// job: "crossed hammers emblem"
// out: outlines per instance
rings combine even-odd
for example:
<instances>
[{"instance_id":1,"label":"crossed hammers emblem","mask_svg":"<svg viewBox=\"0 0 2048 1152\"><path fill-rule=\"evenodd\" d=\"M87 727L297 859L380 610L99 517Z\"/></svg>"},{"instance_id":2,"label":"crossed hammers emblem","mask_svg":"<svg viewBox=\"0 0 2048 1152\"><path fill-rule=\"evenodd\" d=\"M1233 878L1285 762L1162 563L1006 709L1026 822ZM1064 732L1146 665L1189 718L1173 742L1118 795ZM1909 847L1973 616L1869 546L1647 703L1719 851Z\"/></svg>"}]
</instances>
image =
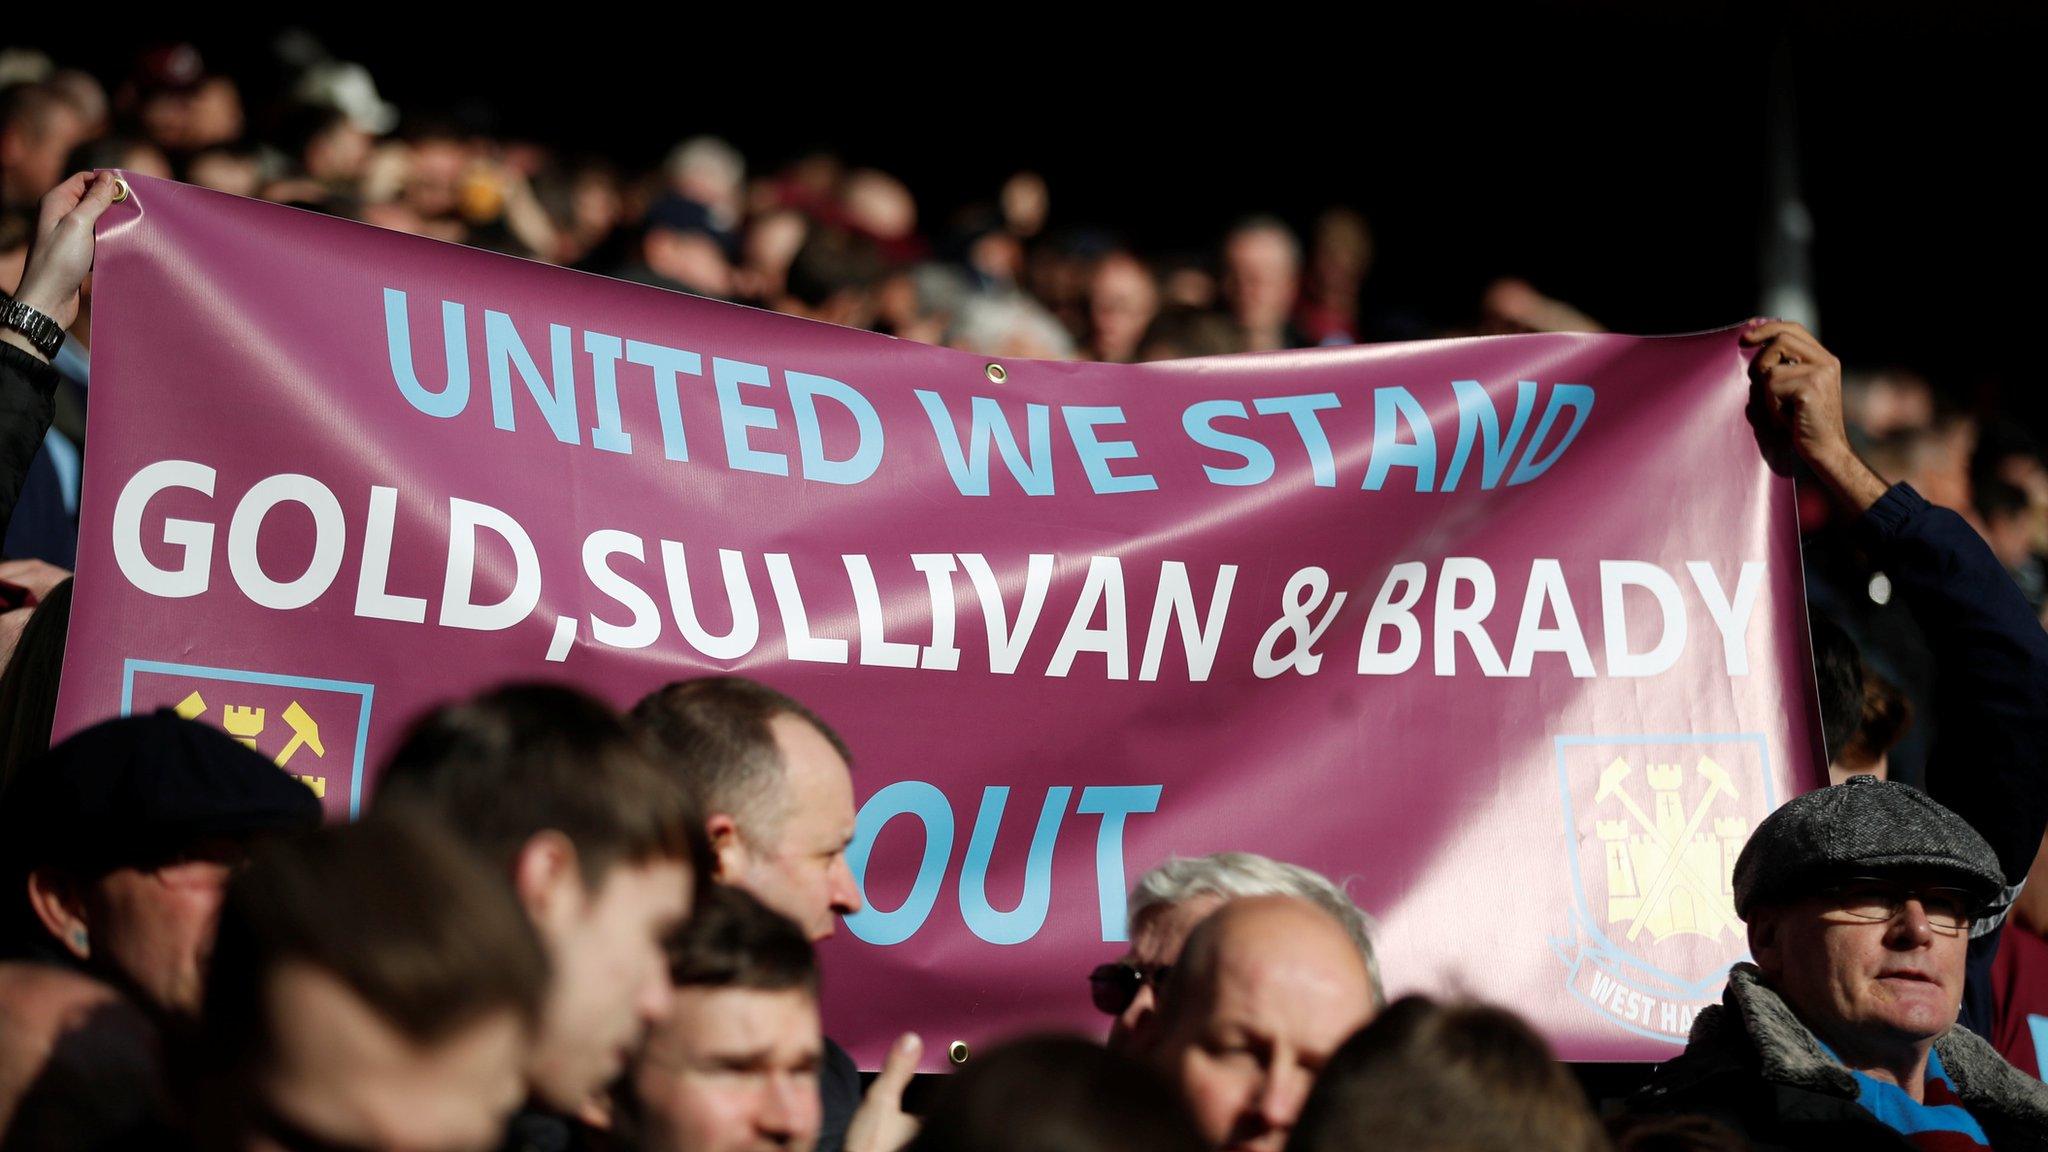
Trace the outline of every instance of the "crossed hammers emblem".
<instances>
[{"instance_id":1,"label":"crossed hammers emblem","mask_svg":"<svg viewBox=\"0 0 2048 1152\"><path fill-rule=\"evenodd\" d=\"M273 760L281 768L287 767L300 748L310 748L316 758L324 758L326 754L318 723L295 699L284 710L281 717L293 735ZM266 723L265 709L225 706L222 711L222 726L240 742L254 750ZM208 705L199 691L193 690L174 709L183 719L198 719L206 712Z\"/></svg>"},{"instance_id":2,"label":"crossed hammers emblem","mask_svg":"<svg viewBox=\"0 0 2048 1152\"><path fill-rule=\"evenodd\" d=\"M1721 794L1739 799L1740 794L1726 771L1710 758L1702 756L1696 770L1709 781L1707 789L1688 816L1684 830L1673 842L1623 785L1634 769L1625 759L1617 758L1602 772L1594 803L1616 798L1639 827L1652 839L1661 852L1661 865L1647 888L1624 937L1630 942L1636 941L1652 911L1665 901L1675 883L1683 882L1686 888L1728 922L1735 919L1732 903L1714 877L1703 876L1686 855L1685 848L1691 843Z\"/></svg>"}]
</instances>

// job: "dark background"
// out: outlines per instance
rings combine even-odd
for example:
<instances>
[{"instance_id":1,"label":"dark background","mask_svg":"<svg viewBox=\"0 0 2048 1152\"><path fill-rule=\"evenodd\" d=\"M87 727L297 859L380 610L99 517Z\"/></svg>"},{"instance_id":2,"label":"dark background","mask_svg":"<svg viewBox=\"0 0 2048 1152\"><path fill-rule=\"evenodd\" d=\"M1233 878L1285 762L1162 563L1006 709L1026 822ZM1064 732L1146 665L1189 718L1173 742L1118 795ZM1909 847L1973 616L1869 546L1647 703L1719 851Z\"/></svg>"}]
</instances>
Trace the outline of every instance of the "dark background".
<instances>
[{"instance_id":1,"label":"dark background","mask_svg":"<svg viewBox=\"0 0 2048 1152\"><path fill-rule=\"evenodd\" d=\"M1053 189L1054 224L1105 224L1149 252L1207 250L1235 216L1270 209L1304 225L1326 204L1353 204L1373 218L1381 251L1370 292L1448 326L1470 319L1480 287L1495 275L1520 275L1623 332L1678 332L1728 324L1755 313L1772 125L1795 132L1799 178L1814 221L1813 257L1823 339L1852 364L1915 366L1956 399L1992 401L2041 428L2048 414L2028 356L2044 250L2037 157L2041 152L2043 18L2023 5L1819 5L1529 6L1388 14L1376 10L1162 9L1138 21L1110 9L871 10L831 17L774 9L743 17L675 5L648 11L556 6L519 15L468 9L447 24L412 10L301 10L266 23L127 16L87 6L12 29L16 38L116 83L141 45L190 38L258 104L269 72L266 45L285 26L309 29L337 56L369 65L385 97L409 112L457 113L496 132L643 167L687 134L716 132L739 146L758 170L814 145L896 173L912 186L929 229L1024 166L1043 172Z\"/></svg>"},{"instance_id":2,"label":"dark background","mask_svg":"<svg viewBox=\"0 0 2048 1152\"><path fill-rule=\"evenodd\" d=\"M820 145L905 179L931 229L1023 167L1043 172L1052 187L1054 225L1104 224L1149 252L1208 250L1236 216L1273 210L1304 226L1321 207L1349 203L1373 218L1380 247L1371 292L1449 326L1469 320L1487 280L1517 274L1625 333L1681 332L1729 324L1756 313L1773 130L1790 130L1812 232L1821 337L1851 365L1916 367L1955 401L1993 405L2048 430L2048 406L2034 361L2048 235L2041 214L2043 16L2035 5L1797 5L1530 6L1387 13L1378 9L1162 8L1136 20L1111 9L868 10L836 17L778 8L744 19L677 5L651 11L592 4L503 13L476 6L446 24L419 11L311 9L243 22L126 14L90 5L14 20L7 37L117 83L143 45L188 38L261 103L271 38L287 25L309 29L337 56L367 64L385 97L411 113L455 113L496 133L648 167L682 137L712 131L736 143L758 170ZM1581 1067L1596 1097L1625 1092L1641 1068Z\"/></svg>"}]
</instances>

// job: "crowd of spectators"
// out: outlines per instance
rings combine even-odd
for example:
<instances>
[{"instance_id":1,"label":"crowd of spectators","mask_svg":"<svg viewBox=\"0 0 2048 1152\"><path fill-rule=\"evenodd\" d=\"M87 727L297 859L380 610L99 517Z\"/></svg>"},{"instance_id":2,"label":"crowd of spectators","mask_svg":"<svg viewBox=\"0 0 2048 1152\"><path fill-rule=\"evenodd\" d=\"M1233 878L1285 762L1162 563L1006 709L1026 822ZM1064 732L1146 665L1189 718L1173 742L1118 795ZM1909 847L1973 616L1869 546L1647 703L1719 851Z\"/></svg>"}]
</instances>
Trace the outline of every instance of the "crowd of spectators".
<instances>
[{"instance_id":1,"label":"crowd of spectators","mask_svg":"<svg viewBox=\"0 0 2048 1152\"><path fill-rule=\"evenodd\" d=\"M89 384L91 224L115 194L106 168L168 177L385 227L989 355L1121 362L1439 334L1369 300L1373 234L1358 212L1331 208L1303 234L1274 216L1244 219L1199 260L1136 252L1103 232L1054 230L1046 182L1020 171L976 207L934 227L902 180L817 151L764 174L718 138L689 138L645 174L401 112L380 98L368 71L297 44L284 100L258 108L187 45L152 50L113 85L29 53L0 52L0 287L69 333L53 355L15 329L0 335L0 593L0 1148L986 1150L1465 1148L2048 1147L2048 1100L2033 1036L2048 1027L2048 915L2028 874L2048 870L2040 749L2048 746L2048 462L2025 429L1948 402L1930 380L1901 370L1847 370L1799 324L1748 327L1760 448L1800 475L1818 684L1837 785L1795 800L1761 825L1734 871L1755 964L1739 965L1682 1056L1603 1118L1529 1026L1501 1007L1385 997L1371 919L1328 877L1243 852L1152 863L1132 893L1125 955L1075 958L1108 1039L1018 1038L979 1058L913 1117L903 1100L922 1041L903 1036L869 1085L821 1028L816 944L862 903L845 858L855 817L851 747L804 704L754 681L717 677L656 687L624 715L566 685L511 685L416 717L360 824L321 830L311 793L223 733L167 713L108 720L50 747ZM1478 332L1597 330L1594 320L1518 281L1500 281L1480 300Z\"/></svg>"}]
</instances>

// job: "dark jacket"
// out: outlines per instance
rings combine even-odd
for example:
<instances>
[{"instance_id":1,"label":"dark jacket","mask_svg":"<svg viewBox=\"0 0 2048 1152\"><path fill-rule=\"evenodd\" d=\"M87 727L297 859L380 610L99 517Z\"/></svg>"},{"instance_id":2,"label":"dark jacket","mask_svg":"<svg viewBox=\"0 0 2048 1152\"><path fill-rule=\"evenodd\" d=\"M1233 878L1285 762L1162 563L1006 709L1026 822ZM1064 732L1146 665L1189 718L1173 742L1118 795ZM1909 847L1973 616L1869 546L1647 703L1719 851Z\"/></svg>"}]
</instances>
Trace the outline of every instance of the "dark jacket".
<instances>
[{"instance_id":1,"label":"dark jacket","mask_svg":"<svg viewBox=\"0 0 2048 1152\"><path fill-rule=\"evenodd\" d=\"M1936 676L1935 705L1941 726L1927 766L1926 792L1971 823L1997 853L2013 893L2029 871L2048 824L2048 636L2009 574L1975 531L1955 512L1930 505L1907 484L1894 485L1863 517L1856 530L1931 644ZM2005 915L2002 907L1978 923L1971 942L1960 1023L1981 1036L1994 1036L1991 971Z\"/></svg>"},{"instance_id":2,"label":"dark jacket","mask_svg":"<svg viewBox=\"0 0 2048 1152\"><path fill-rule=\"evenodd\" d=\"M631 1145L611 1134L592 1128L576 1119L556 1113L530 1100L528 1105L509 1118L505 1138L498 1152L611 1152Z\"/></svg>"},{"instance_id":3,"label":"dark jacket","mask_svg":"<svg viewBox=\"0 0 2048 1152\"><path fill-rule=\"evenodd\" d=\"M54 395L58 379L55 367L10 344L0 343L0 539L4 536L31 465L37 454L54 415Z\"/></svg>"},{"instance_id":4,"label":"dark jacket","mask_svg":"<svg viewBox=\"0 0 2048 1152\"><path fill-rule=\"evenodd\" d=\"M819 1076L822 1111L821 1131L814 1152L841 1152L852 1117L862 1101L862 1080L856 1064L844 1049L828 1037L824 1043L824 1057Z\"/></svg>"},{"instance_id":5,"label":"dark jacket","mask_svg":"<svg viewBox=\"0 0 2048 1152\"><path fill-rule=\"evenodd\" d=\"M1740 963L1731 972L1722 1005L1705 1008L1696 1018L1684 1054L1656 1068L1647 1084L1629 1102L1630 1111L1708 1115L1745 1135L1757 1149L1911 1149L1908 1139L1878 1121L1857 1103L1858 1085L1850 1071L1828 1056L1782 998L1762 983L1756 966ZM2048 1086L2010 1067L1987 1042L1963 1028L1953 1028L1934 1044L1955 1090L1998 1152L2048 1151Z\"/></svg>"}]
</instances>

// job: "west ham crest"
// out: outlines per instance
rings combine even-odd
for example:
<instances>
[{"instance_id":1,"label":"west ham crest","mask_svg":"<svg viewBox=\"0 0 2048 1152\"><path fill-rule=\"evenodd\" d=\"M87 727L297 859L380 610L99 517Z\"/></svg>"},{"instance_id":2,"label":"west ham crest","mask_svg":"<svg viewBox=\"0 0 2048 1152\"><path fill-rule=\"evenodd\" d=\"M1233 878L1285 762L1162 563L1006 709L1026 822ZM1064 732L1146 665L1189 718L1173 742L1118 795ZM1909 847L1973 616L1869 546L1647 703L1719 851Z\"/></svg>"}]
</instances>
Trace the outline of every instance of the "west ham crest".
<instances>
[{"instance_id":1,"label":"west ham crest","mask_svg":"<svg viewBox=\"0 0 2048 1152\"><path fill-rule=\"evenodd\" d=\"M1559 737L1556 742L1567 852L1574 877L1574 931L1551 941L1567 969L1566 984L1577 999L1631 1032L1683 1045L1697 1010L1716 1001L1729 966L1747 957L1745 928L1734 912L1731 877L1734 862L1754 826L1775 806L1762 736Z\"/></svg>"}]
</instances>

